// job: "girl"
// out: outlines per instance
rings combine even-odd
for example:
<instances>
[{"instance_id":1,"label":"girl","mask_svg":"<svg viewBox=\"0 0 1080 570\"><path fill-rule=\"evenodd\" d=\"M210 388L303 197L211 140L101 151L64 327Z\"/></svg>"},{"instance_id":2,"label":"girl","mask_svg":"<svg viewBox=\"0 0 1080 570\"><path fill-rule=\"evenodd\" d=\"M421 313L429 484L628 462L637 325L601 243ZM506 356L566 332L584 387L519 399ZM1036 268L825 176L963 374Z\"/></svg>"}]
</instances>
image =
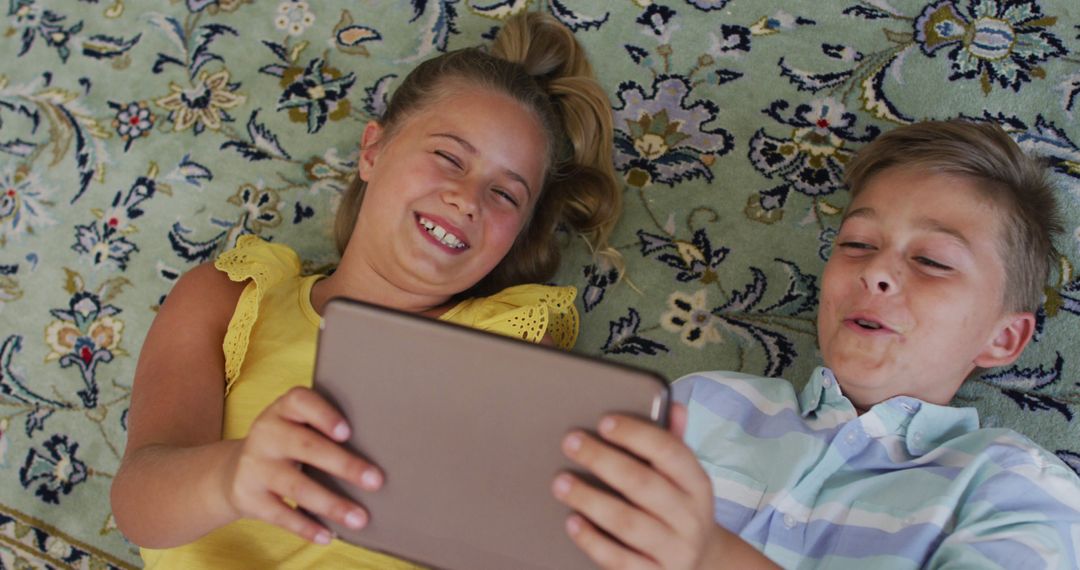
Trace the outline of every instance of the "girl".
<instances>
[{"instance_id":1,"label":"girl","mask_svg":"<svg viewBox=\"0 0 1080 570\"><path fill-rule=\"evenodd\" d=\"M527 14L509 20L488 53L474 48L446 54L421 64L402 82L381 119L364 128L356 182L341 202L336 229L341 262L332 276L301 276L295 251L248 235L213 264L196 267L177 283L152 325L140 354L131 401L127 450L111 491L116 522L128 538L142 546L147 567L407 567L402 561L332 540L331 532L293 506L360 528L368 522L364 508L312 482L297 466L306 463L374 491L382 485L383 473L338 444L349 437L349 427L337 410L310 390L320 310L331 297L345 296L569 349L578 334L573 289L530 284L549 279L559 262L554 230L565 222L602 251L622 205L613 174L610 107L573 35L550 16Z\"/></svg>"}]
</instances>

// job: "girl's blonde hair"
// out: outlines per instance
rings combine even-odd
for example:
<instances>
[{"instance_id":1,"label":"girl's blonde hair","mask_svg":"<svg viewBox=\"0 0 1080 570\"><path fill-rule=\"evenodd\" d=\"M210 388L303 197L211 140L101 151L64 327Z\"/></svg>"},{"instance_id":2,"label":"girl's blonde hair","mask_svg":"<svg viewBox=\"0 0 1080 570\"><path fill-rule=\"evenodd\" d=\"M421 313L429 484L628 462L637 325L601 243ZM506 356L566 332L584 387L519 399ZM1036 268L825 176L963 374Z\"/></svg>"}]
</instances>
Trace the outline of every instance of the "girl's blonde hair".
<instances>
[{"instance_id":1,"label":"girl's blonde hair","mask_svg":"<svg viewBox=\"0 0 1080 570\"><path fill-rule=\"evenodd\" d=\"M535 114L544 129L548 143L544 185L531 217L506 256L484 279L462 294L468 296L486 295L516 284L548 281L561 262L556 230L564 224L582 235L596 254L607 258L621 269L621 257L607 243L622 209L621 191L616 182L613 163L613 120L609 101L596 79L588 60L571 32L550 15L528 12L509 18L488 51L476 47L450 52L421 63L401 82L379 122L384 132L382 141L389 140L410 114L435 102L461 84L491 89L510 96ZM366 185L357 175L342 198L334 226L338 252L343 253L355 227Z\"/></svg>"}]
</instances>

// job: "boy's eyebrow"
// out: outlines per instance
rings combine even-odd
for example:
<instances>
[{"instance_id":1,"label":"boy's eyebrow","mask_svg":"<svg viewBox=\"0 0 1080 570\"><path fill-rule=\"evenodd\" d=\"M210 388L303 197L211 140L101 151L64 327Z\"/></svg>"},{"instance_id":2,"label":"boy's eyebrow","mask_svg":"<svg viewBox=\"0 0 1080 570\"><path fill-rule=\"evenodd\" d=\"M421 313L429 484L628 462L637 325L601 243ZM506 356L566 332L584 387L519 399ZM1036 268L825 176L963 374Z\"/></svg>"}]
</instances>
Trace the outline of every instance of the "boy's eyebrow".
<instances>
[{"instance_id":1,"label":"boy's eyebrow","mask_svg":"<svg viewBox=\"0 0 1080 570\"><path fill-rule=\"evenodd\" d=\"M857 217L876 218L876 213L873 208L867 207L864 207L846 212L843 216L841 222L845 221L850 218Z\"/></svg>"},{"instance_id":2,"label":"boy's eyebrow","mask_svg":"<svg viewBox=\"0 0 1080 570\"><path fill-rule=\"evenodd\" d=\"M930 218L920 218L916 223L916 227L923 230L932 232L945 234L953 238L966 248L970 250L971 246L970 242L961 232L934 219ZM845 214L841 223L851 218L858 217L869 218L873 219L878 217L874 209L870 207L863 207L851 211Z\"/></svg>"},{"instance_id":3,"label":"boy's eyebrow","mask_svg":"<svg viewBox=\"0 0 1080 570\"><path fill-rule=\"evenodd\" d=\"M966 249L971 250L971 245L969 240L959 231L938 221L931 218L922 218L917 221L917 227L924 230L948 235L958 241Z\"/></svg>"},{"instance_id":4,"label":"boy's eyebrow","mask_svg":"<svg viewBox=\"0 0 1080 570\"><path fill-rule=\"evenodd\" d=\"M457 135L450 133L435 133L430 136L437 137L448 138L456 142L460 145L468 152L474 155L478 155L479 151L471 143ZM511 169L503 169L504 173L521 184L525 189L531 199L532 194L532 190L525 178Z\"/></svg>"}]
</instances>

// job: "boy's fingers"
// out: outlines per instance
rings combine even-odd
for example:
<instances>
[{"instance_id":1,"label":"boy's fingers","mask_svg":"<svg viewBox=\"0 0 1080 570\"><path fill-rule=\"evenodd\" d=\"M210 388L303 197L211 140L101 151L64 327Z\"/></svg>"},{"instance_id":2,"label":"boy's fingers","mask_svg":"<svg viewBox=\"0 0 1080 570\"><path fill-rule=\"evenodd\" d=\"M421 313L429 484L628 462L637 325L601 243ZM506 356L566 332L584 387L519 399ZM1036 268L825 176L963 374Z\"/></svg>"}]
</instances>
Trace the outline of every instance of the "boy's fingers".
<instances>
[{"instance_id":1,"label":"boy's fingers","mask_svg":"<svg viewBox=\"0 0 1080 570\"><path fill-rule=\"evenodd\" d=\"M685 405L677 402L672 402L670 406L668 415L669 431L682 441L685 436L685 432L688 422L688 411Z\"/></svg>"},{"instance_id":2,"label":"boy's fingers","mask_svg":"<svg viewBox=\"0 0 1080 570\"><path fill-rule=\"evenodd\" d=\"M655 466L650 466L621 450L581 432L573 432L564 439L563 449L567 456L581 465L643 510L681 534L692 533L699 527L697 520L697 503L709 499L700 499L682 489ZM661 434L667 434L657 428L649 428ZM695 461L693 467L700 470Z\"/></svg>"},{"instance_id":3,"label":"boy's fingers","mask_svg":"<svg viewBox=\"0 0 1080 570\"><path fill-rule=\"evenodd\" d=\"M307 388L296 387L291 389L277 400L274 405L278 413L282 418L294 423L309 425L329 438L338 442L346 441L352 433L343 415L332 405L316 392Z\"/></svg>"},{"instance_id":4,"label":"boy's fingers","mask_svg":"<svg viewBox=\"0 0 1080 570\"><path fill-rule=\"evenodd\" d=\"M607 569L651 570L659 567L656 564L610 539L582 517L578 515L571 515L566 521L566 530L571 539L597 566Z\"/></svg>"},{"instance_id":5,"label":"boy's fingers","mask_svg":"<svg viewBox=\"0 0 1080 570\"><path fill-rule=\"evenodd\" d=\"M271 482L269 489L274 495L288 498L295 502L298 506L312 513L332 519L349 528L357 529L365 526L368 520L368 514L362 507L330 491L307 476L301 471L294 469L286 469L277 474Z\"/></svg>"},{"instance_id":6,"label":"boy's fingers","mask_svg":"<svg viewBox=\"0 0 1080 570\"><path fill-rule=\"evenodd\" d=\"M599 424L599 432L603 438L628 451L652 465L655 469L675 483L680 489L689 494L697 501L711 500L711 483L694 454L680 439L671 433L641 420L625 416L611 415L603 418Z\"/></svg>"},{"instance_id":7,"label":"boy's fingers","mask_svg":"<svg viewBox=\"0 0 1080 570\"><path fill-rule=\"evenodd\" d=\"M562 473L555 478L552 490L557 498L617 539L628 546L641 552L653 553L658 551L671 541L671 531L662 523L645 512L631 506L623 500L589 485L567 473Z\"/></svg>"}]
</instances>

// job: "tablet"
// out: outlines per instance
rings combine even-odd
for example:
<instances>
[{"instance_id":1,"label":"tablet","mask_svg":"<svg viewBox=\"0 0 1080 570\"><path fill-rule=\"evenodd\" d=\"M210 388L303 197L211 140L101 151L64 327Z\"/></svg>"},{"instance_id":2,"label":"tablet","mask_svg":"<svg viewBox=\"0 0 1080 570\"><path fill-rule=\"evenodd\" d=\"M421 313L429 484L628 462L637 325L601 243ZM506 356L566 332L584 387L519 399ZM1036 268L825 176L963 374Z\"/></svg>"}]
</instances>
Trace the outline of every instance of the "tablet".
<instances>
[{"instance_id":1,"label":"tablet","mask_svg":"<svg viewBox=\"0 0 1080 570\"><path fill-rule=\"evenodd\" d=\"M668 383L655 373L465 327L350 300L334 299L326 305L318 347L313 388L344 412L354 431L346 445L381 468L386 476L382 490L371 493L310 468L312 476L332 490L351 497L367 508L371 516L367 527L354 531L325 518L321 521L341 539L423 565L453 569L569 569L594 567L564 532L569 509L553 498L550 489L555 474L562 470L580 471L561 453L561 441L568 431L579 428L591 431L604 413L615 412L645 418L666 426Z\"/></svg>"}]
</instances>

